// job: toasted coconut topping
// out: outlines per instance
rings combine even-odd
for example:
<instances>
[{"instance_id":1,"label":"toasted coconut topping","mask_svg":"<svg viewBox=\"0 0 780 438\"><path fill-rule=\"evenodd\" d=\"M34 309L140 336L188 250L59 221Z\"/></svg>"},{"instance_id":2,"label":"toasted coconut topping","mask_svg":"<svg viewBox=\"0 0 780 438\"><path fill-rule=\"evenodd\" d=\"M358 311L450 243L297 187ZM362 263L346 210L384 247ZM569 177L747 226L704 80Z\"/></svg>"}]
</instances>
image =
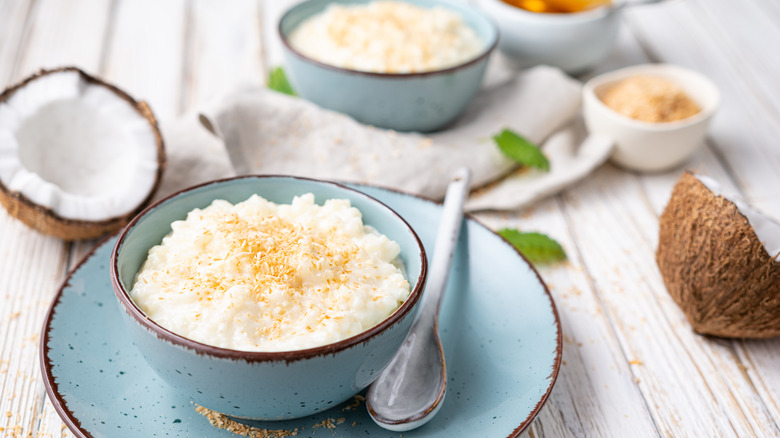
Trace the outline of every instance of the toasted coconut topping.
<instances>
[{"instance_id":1,"label":"toasted coconut topping","mask_svg":"<svg viewBox=\"0 0 780 438\"><path fill-rule=\"evenodd\" d=\"M89 80L78 71L66 69L39 76L13 91L0 105L0 180L7 190L20 193L32 202L51 211L61 218L88 221L101 221L126 215L139 207L154 188L159 169L157 139L153 126L130 101L110 87Z\"/></svg>"},{"instance_id":2,"label":"toasted coconut topping","mask_svg":"<svg viewBox=\"0 0 780 438\"><path fill-rule=\"evenodd\" d=\"M399 244L362 222L362 214L345 199L328 199L321 205L315 204L314 194L308 193L294 198L290 204L276 204L256 195L234 205L224 200L215 200L209 207L191 210L185 220L173 222L171 233L149 251L149 255L135 281L130 295L139 308L151 319L168 330L195 341L219 347L248 351L289 351L316 347L343 340L356 335L378 324L394 312L410 295L410 285L404 274Z\"/></svg>"}]
</instances>

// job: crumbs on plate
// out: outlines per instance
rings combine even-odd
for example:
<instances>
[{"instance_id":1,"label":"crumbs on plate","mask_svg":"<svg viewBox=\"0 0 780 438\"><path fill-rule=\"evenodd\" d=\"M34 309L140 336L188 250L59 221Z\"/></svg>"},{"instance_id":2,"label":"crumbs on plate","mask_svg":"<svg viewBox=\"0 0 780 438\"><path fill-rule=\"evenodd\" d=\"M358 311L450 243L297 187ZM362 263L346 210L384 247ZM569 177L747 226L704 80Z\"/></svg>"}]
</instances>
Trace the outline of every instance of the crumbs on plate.
<instances>
[{"instance_id":1,"label":"crumbs on plate","mask_svg":"<svg viewBox=\"0 0 780 438\"><path fill-rule=\"evenodd\" d=\"M224 414L217 412L196 404L195 411L206 417L212 426L223 429L238 435L253 438L282 438L296 436L302 428L272 430L274 429L264 429L251 426L239 422ZM339 425L343 424L347 419L343 417L335 419L333 418L327 418L311 426L312 429L320 428L324 429L333 430ZM355 410L366 398L361 395L355 395L352 402L341 410ZM357 424L353 421L352 425L353 427Z\"/></svg>"},{"instance_id":2,"label":"crumbs on plate","mask_svg":"<svg viewBox=\"0 0 780 438\"><path fill-rule=\"evenodd\" d=\"M341 411L351 411L355 410L360 406L361 402L363 402L366 400L364 396L358 394L353 397L353 402L344 407Z\"/></svg>"},{"instance_id":3,"label":"crumbs on plate","mask_svg":"<svg viewBox=\"0 0 780 438\"><path fill-rule=\"evenodd\" d=\"M212 426L223 429L238 435L253 438L281 438L295 436L298 434L299 429L286 430L282 429L278 430L264 429L248 426L234 420L228 416L211 410L198 405L196 405L196 411L204 416L208 419Z\"/></svg>"}]
</instances>

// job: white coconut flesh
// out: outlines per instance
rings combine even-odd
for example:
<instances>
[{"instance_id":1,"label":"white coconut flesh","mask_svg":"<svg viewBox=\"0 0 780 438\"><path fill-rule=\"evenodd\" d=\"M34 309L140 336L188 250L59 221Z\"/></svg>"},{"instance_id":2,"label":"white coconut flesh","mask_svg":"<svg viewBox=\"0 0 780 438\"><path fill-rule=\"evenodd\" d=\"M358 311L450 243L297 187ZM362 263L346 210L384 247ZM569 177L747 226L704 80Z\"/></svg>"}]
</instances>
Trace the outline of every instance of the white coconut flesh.
<instances>
[{"instance_id":1,"label":"white coconut flesh","mask_svg":"<svg viewBox=\"0 0 780 438\"><path fill-rule=\"evenodd\" d=\"M769 255L775 257L776 261L780 262L780 223L753 208L742 199L738 194L726 191L712 178L702 175L695 175L697 179L709 189L713 194L722 196L732 202L737 208L741 214L745 216L750 224L759 240L763 245Z\"/></svg>"},{"instance_id":2,"label":"white coconut flesh","mask_svg":"<svg viewBox=\"0 0 780 438\"><path fill-rule=\"evenodd\" d=\"M101 221L125 215L139 207L154 187L158 164L155 132L149 122L127 101L105 86L89 82L74 71L62 71L41 76L20 88L0 105L0 179L9 191L20 193L36 204L49 209L62 218L89 221Z\"/></svg>"}]
</instances>

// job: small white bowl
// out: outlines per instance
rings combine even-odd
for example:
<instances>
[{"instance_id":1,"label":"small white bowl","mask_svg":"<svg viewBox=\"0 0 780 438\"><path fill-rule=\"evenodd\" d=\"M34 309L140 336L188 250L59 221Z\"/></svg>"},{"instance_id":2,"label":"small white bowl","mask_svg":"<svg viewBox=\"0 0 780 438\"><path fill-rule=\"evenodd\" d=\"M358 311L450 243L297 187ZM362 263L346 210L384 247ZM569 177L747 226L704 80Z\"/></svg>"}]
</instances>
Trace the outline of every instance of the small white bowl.
<instances>
[{"instance_id":1,"label":"small white bowl","mask_svg":"<svg viewBox=\"0 0 780 438\"><path fill-rule=\"evenodd\" d=\"M678 66L666 64L648 64L629 67L598 76L587 82L583 89L583 114L588 131L593 134L611 138L616 143L611 160L622 167L643 172L656 172L668 169L680 164L690 157L701 144L710 121L719 104L720 94L714 83L702 74ZM653 76L667 79L680 86L691 99L701 108L700 112L688 118L674 122L654 123L636 120L623 115L610 108L602 102L601 98L608 89L625 79L641 75Z\"/></svg>"},{"instance_id":2,"label":"small white bowl","mask_svg":"<svg viewBox=\"0 0 780 438\"><path fill-rule=\"evenodd\" d=\"M570 74L581 73L594 67L608 55L612 49L618 33L620 21L620 9L607 6L575 13L542 13L532 12L510 5L499 0L476 0L478 7L494 20L499 28L500 36L498 44L499 50L519 67L524 68L542 64L558 67Z\"/></svg>"}]
</instances>

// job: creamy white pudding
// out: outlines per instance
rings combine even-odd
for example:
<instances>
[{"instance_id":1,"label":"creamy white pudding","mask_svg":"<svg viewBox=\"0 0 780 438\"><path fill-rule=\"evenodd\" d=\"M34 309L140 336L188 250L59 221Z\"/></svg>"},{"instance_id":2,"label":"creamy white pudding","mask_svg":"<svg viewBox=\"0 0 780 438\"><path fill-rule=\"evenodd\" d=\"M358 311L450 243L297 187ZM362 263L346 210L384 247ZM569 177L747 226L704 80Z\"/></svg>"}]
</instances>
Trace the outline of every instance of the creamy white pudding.
<instances>
[{"instance_id":1,"label":"creamy white pudding","mask_svg":"<svg viewBox=\"0 0 780 438\"><path fill-rule=\"evenodd\" d=\"M130 295L138 307L157 324L184 337L203 343L220 347L248 351L288 351L316 347L346 339L369 329L391 315L409 295L410 288L399 261L400 245L362 223L362 214L346 200L331 199L318 206L312 193L293 198L292 204L276 204L256 195L235 205L223 200L214 201L210 206L190 212L185 220L173 222L171 233L158 245L150 249L147 260L137 275Z\"/></svg>"},{"instance_id":2,"label":"creamy white pudding","mask_svg":"<svg viewBox=\"0 0 780 438\"><path fill-rule=\"evenodd\" d=\"M381 73L416 73L437 70L455 66L477 57L485 49L485 44L471 27L466 24L458 13L444 7L425 8L400 1L377 1L362 5L344 5L332 4L322 12L306 20L293 30L289 36L291 46L307 57L329 65L361 71Z\"/></svg>"}]
</instances>

